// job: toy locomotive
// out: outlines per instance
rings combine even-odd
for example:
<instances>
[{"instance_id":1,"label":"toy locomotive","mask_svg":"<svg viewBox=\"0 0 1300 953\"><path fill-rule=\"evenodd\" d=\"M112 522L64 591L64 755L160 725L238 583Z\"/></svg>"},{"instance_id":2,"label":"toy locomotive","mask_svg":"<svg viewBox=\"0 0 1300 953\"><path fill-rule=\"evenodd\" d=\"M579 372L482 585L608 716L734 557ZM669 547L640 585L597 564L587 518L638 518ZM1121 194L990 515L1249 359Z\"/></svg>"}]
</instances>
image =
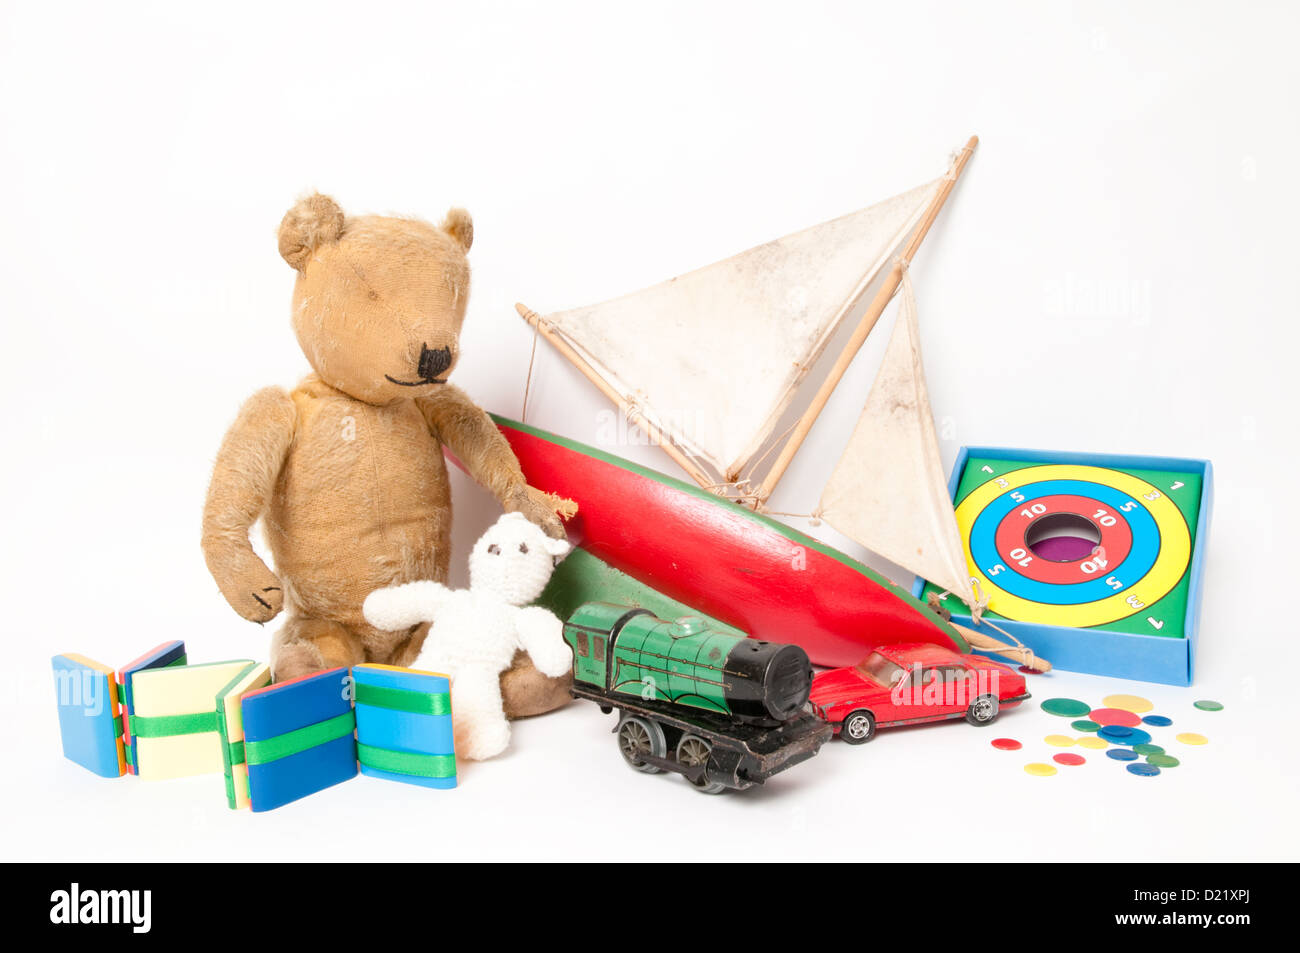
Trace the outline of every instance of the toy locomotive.
<instances>
[{"instance_id":1,"label":"toy locomotive","mask_svg":"<svg viewBox=\"0 0 1300 953\"><path fill-rule=\"evenodd\" d=\"M735 632L718 630L699 617L685 617L669 623L643 609L592 601L576 609L562 631L574 654L572 695L596 702L605 713L618 709L617 741L624 758L634 769L648 773L671 771L684 775L700 792L713 794L750 787L793 765L812 757L831 736L831 728L807 706L813 671L807 654L798 646L753 640Z\"/></svg>"}]
</instances>

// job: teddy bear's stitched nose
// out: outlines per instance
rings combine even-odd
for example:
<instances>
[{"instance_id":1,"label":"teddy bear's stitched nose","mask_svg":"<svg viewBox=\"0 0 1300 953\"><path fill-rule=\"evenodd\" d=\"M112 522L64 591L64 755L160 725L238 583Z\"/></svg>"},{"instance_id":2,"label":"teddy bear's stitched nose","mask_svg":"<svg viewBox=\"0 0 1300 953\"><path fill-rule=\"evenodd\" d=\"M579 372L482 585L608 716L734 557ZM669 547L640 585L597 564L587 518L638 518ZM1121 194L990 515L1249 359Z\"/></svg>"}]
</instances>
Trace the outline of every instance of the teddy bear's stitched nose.
<instances>
[{"instance_id":1,"label":"teddy bear's stitched nose","mask_svg":"<svg viewBox=\"0 0 1300 953\"><path fill-rule=\"evenodd\" d=\"M426 345L422 345L417 370L421 379L429 381L435 381L437 377L448 369L452 362L450 346L435 350L430 350Z\"/></svg>"}]
</instances>

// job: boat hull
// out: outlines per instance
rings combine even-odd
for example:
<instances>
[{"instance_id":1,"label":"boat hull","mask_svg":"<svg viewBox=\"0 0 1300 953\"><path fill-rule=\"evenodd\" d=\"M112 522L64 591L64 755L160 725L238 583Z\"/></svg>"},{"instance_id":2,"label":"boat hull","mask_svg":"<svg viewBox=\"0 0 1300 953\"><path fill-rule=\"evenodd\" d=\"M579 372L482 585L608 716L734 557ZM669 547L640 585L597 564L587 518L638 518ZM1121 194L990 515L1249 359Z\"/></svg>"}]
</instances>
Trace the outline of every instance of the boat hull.
<instances>
[{"instance_id":1,"label":"boat hull","mask_svg":"<svg viewBox=\"0 0 1300 953\"><path fill-rule=\"evenodd\" d=\"M601 451L501 417L494 417L532 486L577 501L579 512L567 525L571 539L593 557L672 600L760 639L798 644L818 666L853 665L877 645L926 641L965 653L970 648L958 632L908 593L858 561L781 523L695 487ZM601 592L585 592L585 598L602 599Z\"/></svg>"}]
</instances>

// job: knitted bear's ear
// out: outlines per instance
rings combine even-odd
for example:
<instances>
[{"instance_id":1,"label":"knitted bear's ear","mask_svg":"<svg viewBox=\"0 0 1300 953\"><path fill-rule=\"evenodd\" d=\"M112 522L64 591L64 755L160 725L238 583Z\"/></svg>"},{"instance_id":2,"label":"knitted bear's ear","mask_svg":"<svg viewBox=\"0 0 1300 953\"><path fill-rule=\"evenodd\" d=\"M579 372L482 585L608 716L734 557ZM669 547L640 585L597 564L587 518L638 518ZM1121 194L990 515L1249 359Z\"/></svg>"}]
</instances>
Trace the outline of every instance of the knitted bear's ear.
<instances>
[{"instance_id":1,"label":"knitted bear's ear","mask_svg":"<svg viewBox=\"0 0 1300 953\"><path fill-rule=\"evenodd\" d=\"M547 536L543 545L547 553L555 557L561 558L569 554L572 548L571 544L565 539L553 539Z\"/></svg>"},{"instance_id":2,"label":"knitted bear's ear","mask_svg":"<svg viewBox=\"0 0 1300 953\"><path fill-rule=\"evenodd\" d=\"M450 209L447 213L441 228L460 244L464 251L468 251L472 245L474 235L472 218L465 209L457 207Z\"/></svg>"},{"instance_id":3,"label":"knitted bear's ear","mask_svg":"<svg viewBox=\"0 0 1300 953\"><path fill-rule=\"evenodd\" d=\"M285 215L278 230L278 245L280 254L297 271L302 272L319 246L339 240L344 227L344 215L340 207L332 198L317 192L300 200Z\"/></svg>"}]
</instances>

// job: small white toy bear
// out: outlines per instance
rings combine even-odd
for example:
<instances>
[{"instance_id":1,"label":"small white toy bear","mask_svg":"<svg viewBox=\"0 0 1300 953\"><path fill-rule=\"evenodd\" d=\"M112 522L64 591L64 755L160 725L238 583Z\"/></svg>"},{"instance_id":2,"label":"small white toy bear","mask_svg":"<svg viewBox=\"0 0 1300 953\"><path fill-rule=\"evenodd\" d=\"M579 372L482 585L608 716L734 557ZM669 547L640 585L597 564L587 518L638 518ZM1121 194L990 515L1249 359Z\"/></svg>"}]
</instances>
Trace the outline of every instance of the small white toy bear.
<instances>
[{"instance_id":1,"label":"small white toy bear","mask_svg":"<svg viewBox=\"0 0 1300 953\"><path fill-rule=\"evenodd\" d=\"M559 558L571 551L567 541L552 539L518 512L504 515L475 543L469 558L470 588L456 591L433 581L419 581L375 590L364 600L363 613L368 623L383 631L399 631L424 622L432 623L416 666L449 676L458 757L479 761L500 754L508 745L511 732L501 704L500 673L509 667L518 648L527 651L538 671L555 678L571 671L572 651L562 638L562 622L546 608L527 606L543 592Z\"/></svg>"}]
</instances>

